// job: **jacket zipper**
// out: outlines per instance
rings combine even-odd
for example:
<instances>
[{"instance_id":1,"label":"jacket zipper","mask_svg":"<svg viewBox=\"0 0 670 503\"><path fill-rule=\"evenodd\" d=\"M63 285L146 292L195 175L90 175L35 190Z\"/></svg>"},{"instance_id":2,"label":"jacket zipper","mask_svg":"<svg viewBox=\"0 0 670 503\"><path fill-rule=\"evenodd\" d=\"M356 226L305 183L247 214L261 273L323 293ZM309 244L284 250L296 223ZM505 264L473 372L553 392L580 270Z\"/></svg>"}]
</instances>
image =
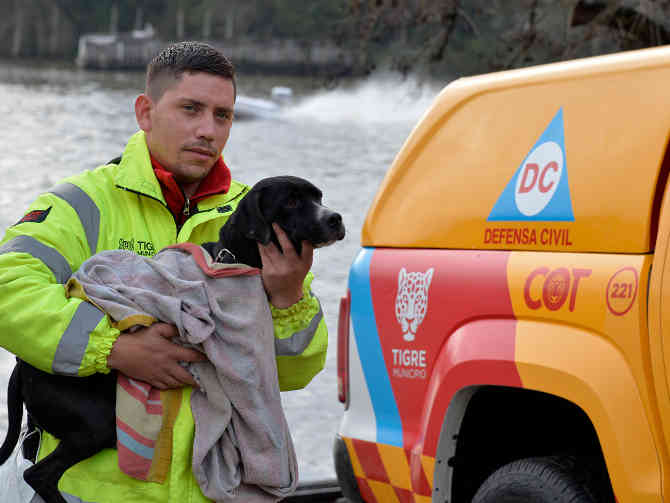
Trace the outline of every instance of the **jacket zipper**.
<instances>
[{"instance_id":1,"label":"jacket zipper","mask_svg":"<svg viewBox=\"0 0 670 503\"><path fill-rule=\"evenodd\" d=\"M178 236L182 226L180 226L169 207L159 199L149 195L117 184L116 187L129 192L152 199L160 203L168 212L172 216L176 229L175 243L178 239ZM191 216L190 205L190 199L185 196L185 203L182 212L188 219ZM249 190L245 188L237 195L229 201L229 203L245 195ZM196 211L194 214L211 211L216 208L212 208L204 211Z\"/></svg>"},{"instance_id":2,"label":"jacket zipper","mask_svg":"<svg viewBox=\"0 0 670 503\"><path fill-rule=\"evenodd\" d=\"M182 211L183 215L187 217L187 219L190 215L190 201L189 197L185 196L185 201L184 206Z\"/></svg>"},{"instance_id":3,"label":"jacket zipper","mask_svg":"<svg viewBox=\"0 0 670 503\"><path fill-rule=\"evenodd\" d=\"M175 224L176 231L175 238L175 242L177 242L180 229L180 227L175 217L169 207L159 199L147 194L118 185L115 186L121 189L138 195L139 196L146 197L156 201L162 206L166 209L172 218Z\"/></svg>"}]
</instances>

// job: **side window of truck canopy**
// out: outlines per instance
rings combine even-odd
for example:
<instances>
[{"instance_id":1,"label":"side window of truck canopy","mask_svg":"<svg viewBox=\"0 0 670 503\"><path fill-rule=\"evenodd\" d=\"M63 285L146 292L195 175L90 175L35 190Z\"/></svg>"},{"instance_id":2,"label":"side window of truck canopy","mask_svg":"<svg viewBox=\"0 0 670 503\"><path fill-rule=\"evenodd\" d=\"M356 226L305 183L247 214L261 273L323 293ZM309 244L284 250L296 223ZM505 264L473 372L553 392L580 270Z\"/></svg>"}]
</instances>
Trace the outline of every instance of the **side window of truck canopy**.
<instances>
[{"instance_id":1,"label":"side window of truck canopy","mask_svg":"<svg viewBox=\"0 0 670 503\"><path fill-rule=\"evenodd\" d=\"M623 53L601 58L596 66L577 61L460 79L446 87L403 146L370 208L362 234L362 246L425 248L535 250L579 252L646 253L654 249L658 217L670 165L666 158L670 125L670 48L647 50L643 59L637 53Z\"/></svg>"}]
</instances>

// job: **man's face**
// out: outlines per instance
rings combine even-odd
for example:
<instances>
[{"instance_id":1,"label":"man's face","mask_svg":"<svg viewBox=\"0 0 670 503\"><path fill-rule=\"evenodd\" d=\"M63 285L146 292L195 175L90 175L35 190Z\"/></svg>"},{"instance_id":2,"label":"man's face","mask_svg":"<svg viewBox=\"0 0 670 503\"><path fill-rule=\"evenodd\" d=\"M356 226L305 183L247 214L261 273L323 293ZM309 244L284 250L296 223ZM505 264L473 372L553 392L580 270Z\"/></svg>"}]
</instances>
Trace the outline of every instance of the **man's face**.
<instances>
[{"instance_id":1,"label":"man's face","mask_svg":"<svg viewBox=\"0 0 670 503\"><path fill-rule=\"evenodd\" d=\"M220 156L229 136L234 106L234 88L231 80L211 74L199 72L200 73L185 73L164 91L163 95L156 101L144 95L140 96L136 105L136 112L140 126L145 132L147 142L150 153L167 170L173 173L178 182L185 188L197 185L209 172Z\"/></svg>"}]
</instances>

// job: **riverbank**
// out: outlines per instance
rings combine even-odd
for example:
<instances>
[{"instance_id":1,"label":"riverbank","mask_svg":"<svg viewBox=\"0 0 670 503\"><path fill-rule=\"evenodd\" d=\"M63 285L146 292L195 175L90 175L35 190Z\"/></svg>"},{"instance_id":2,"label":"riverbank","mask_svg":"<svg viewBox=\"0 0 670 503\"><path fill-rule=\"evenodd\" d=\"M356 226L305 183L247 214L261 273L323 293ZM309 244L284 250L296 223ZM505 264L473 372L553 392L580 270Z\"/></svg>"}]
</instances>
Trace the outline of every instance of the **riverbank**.
<instances>
[{"instance_id":1,"label":"riverbank","mask_svg":"<svg viewBox=\"0 0 670 503\"><path fill-rule=\"evenodd\" d=\"M210 44L223 50L239 70L251 73L257 72L284 75L302 75L341 76L354 74L354 57L350 52L330 42L286 39L273 39L265 41L243 39L234 41L208 40ZM76 62L79 67L86 69L117 70L143 69L154 54L170 43L155 37L153 32L136 30L128 33L110 34L88 34L80 37Z\"/></svg>"}]
</instances>

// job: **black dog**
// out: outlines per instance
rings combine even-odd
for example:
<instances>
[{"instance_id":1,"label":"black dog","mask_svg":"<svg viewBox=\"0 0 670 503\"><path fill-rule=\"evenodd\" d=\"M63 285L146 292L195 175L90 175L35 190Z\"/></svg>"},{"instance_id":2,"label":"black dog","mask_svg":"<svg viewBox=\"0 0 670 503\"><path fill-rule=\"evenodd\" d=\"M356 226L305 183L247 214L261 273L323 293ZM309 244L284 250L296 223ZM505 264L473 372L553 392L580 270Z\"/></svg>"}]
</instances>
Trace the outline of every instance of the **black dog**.
<instances>
[{"instance_id":1,"label":"black dog","mask_svg":"<svg viewBox=\"0 0 670 503\"><path fill-rule=\"evenodd\" d=\"M48 374L18 359L8 385L8 408L9 426L7 436L0 450L0 465L7 460L16 446L20 433L24 402L32 423L62 440L56 450L24 472L24 480L48 503L67 503L57 489L58 481L68 468L106 448L116 448L115 400L116 384L116 372L85 377L76 377ZM220 229L220 240L202 245L218 262L241 263L261 268L261 261L256 242L267 244L271 241L279 244L271 225L275 221L286 232L297 252L301 252L302 242L306 241L318 248L342 239L345 233L341 216L321 205L322 192L306 180L285 176L264 179L257 183L242 200L225 225Z\"/></svg>"}]
</instances>

